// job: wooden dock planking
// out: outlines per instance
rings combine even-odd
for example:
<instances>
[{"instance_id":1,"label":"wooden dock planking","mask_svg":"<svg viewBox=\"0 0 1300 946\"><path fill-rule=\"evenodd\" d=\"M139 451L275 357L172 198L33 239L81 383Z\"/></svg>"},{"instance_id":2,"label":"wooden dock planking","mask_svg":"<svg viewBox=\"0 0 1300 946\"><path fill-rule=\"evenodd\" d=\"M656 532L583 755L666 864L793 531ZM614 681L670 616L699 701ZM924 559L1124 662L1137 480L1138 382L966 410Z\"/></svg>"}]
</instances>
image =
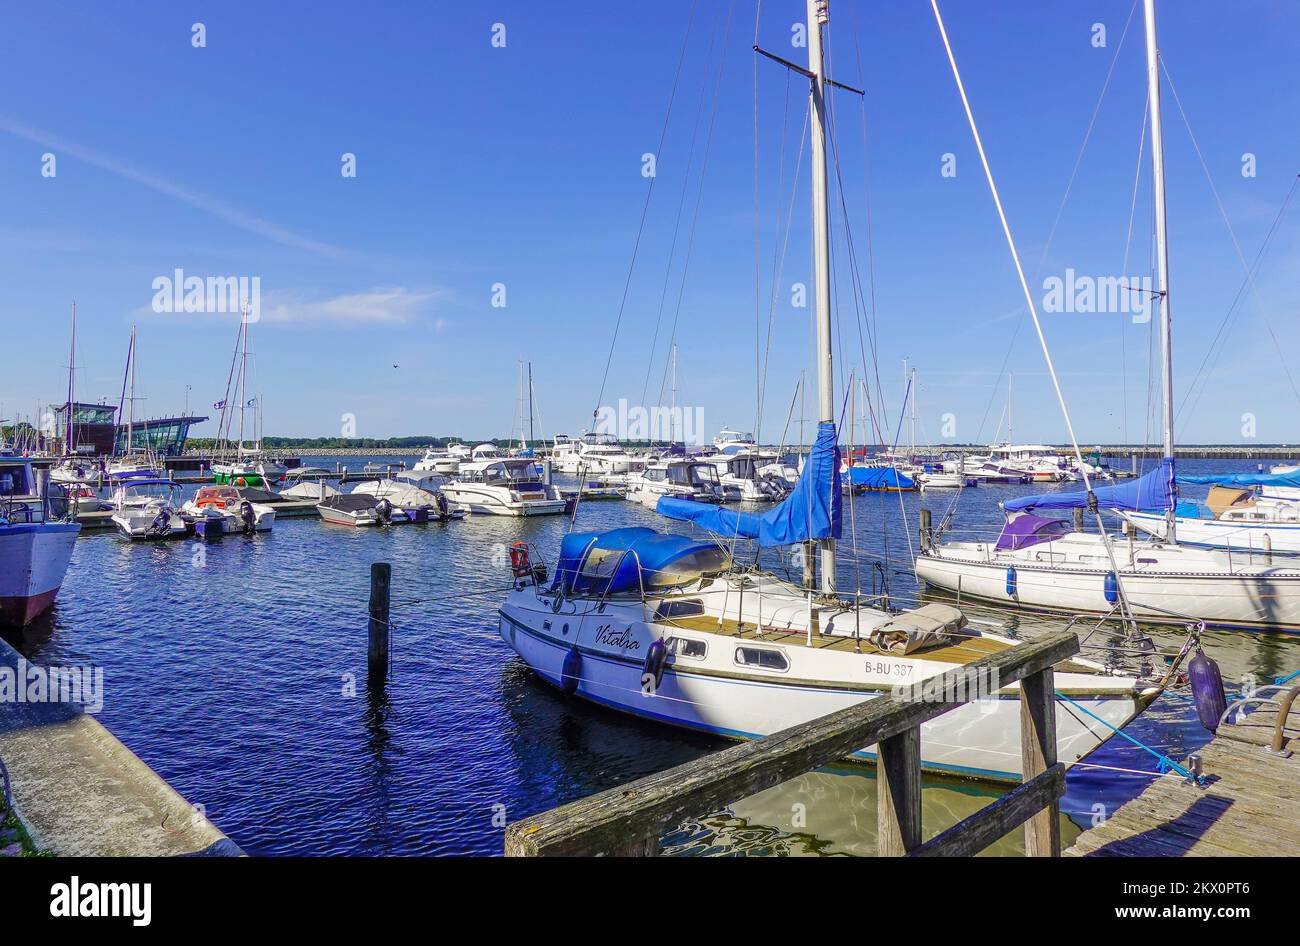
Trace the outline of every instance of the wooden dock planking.
<instances>
[{"instance_id":1,"label":"wooden dock planking","mask_svg":"<svg viewBox=\"0 0 1300 946\"><path fill-rule=\"evenodd\" d=\"M1277 718L1276 709L1265 708L1248 715L1241 724L1226 724L1199 754L1208 784L1198 787L1177 776L1161 777L1102 824L1083 833L1066 856L1249 856L1292 855L1300 849L1300 825L1295 816L1295 801L1300 782L1300 718L1293 714L1285 731L1284 749L1290 756L1268 752Z\"/></svg>"}]
</instances>

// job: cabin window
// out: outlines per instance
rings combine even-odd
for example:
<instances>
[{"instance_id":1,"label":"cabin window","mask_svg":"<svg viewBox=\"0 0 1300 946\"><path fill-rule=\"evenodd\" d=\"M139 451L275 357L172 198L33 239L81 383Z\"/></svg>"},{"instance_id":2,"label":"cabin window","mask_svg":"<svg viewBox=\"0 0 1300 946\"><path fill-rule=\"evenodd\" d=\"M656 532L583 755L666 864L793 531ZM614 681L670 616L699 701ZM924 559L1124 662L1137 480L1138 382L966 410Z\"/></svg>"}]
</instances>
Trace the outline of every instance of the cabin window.
<instances>
[{"instance_id":1,"label":"cabin window","mask_svg":"<svg viewBox=\"0 0 1300 946\"><path fill-rule=\"evenodd\" d=\"M776 671L785 671L789 669L788 658L780 651L772 649L754 647L738 647L735 652L735 662L743 666Z\"/></svg>"},{"instance_id":2,"label":"cabin window","mask_svg":"<svg viewBox=\"0 0 1300 946\"><path fill-rule=\"evenodd\" d=\"M702 601L691 599L668 601L661 603L656 611L656 619L668 619L682 617L700 616L704 614L704 607Z\"/></svg>"},{"instance_id":3,"label":"cabin window","mask_svg":"<svg viewBox=\"0 0 1300 946\"><path fill-rule=\"evenodd\" d=\"M703 659L707 652L707 646L705 642L688 638L673 637L666 639L669 652L677 656L695 659Z\"/></svg>"},{"instance_id":4,"label":"cabin window","mask_svg":"<svg viewBox=\"0 0 1300 946\"><path fill-rule=\"evenodd\" d=\"M24 496L32 493L28 483L25 468L20 465L0 467L0 495L7 495Z\"/></svg>"}]
</instances>

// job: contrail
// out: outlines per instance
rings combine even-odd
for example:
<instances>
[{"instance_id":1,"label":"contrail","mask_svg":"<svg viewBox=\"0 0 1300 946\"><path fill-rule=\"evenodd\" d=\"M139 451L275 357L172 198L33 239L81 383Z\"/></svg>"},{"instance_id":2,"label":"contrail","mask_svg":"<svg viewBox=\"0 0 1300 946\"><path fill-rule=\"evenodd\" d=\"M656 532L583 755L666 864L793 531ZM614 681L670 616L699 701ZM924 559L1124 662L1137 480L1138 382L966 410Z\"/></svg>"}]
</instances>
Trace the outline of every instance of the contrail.
<instances>
[{"instance_id":1,"label":"contrail","mask_svg":"<svg viewBox=\"0 0 1300 946\"><path fill-rule=\"evenodd\" d=\"M341 258L347 255L345 251L337 247L301 236L265 220L224 204L217 199L123 164L116 160L92 150L58 138L46 132L0 116L0 130L36 143L57 152L62 152L162 194L172 197L246 230L287 246L332 258Z\"/></svg>"}]
</instances>

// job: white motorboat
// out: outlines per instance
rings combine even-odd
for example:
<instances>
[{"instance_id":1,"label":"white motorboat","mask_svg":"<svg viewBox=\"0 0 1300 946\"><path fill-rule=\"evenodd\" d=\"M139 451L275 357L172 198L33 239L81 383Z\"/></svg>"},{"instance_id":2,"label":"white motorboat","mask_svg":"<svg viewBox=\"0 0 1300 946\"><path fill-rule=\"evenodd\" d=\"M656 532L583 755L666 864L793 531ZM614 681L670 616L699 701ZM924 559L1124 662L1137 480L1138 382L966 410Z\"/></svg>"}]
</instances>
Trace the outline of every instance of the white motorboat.
<instances>
[{"instance_id":1,"label":"white motorboat","mask_svg":"<svg viewBox=\"0 0 1300 946\"><path fill-rule=\"evenodd\" d=\"M615 480L640 471L645 468L646 460L628 452L611 439L587 434L570 449L557 452L555 463L561 472L604 480Z\"/></svg>"},{"instance_id":2,"label":"white motorboat","mask_svg":"<svg viewBox=\"0 0 1300 946\"><path fill-rule=\"evenodd\" d=\"M642 471L627 480L627 497L653 509L661 497L667 496L705 502L718 503L724 500L724 492L715 464L683 458L654 460Z\"/></svg>"},{"instance_id":3,"label":"white motorboat","mask_svg":"<svg viewBox=\"0 0 1300 946\"><path fill-rule=\"evenodd\" d=\"M288 471L285 481L286 485L277 495L284 500L317 502L341 494L340 490L326 482L328 478L337 476L336 472L322 468L301 467Z\"/></svg>"},{"instance_id":4,"label":"white motorboat","mask_svg":"<svg viewBox=\"0 0 1300 946\"><path fill-rule=\"evenodd\" d=\"M180 511L180 485L168 479L136 477L118 481L113 489L110 502L114 510L110 518L120 534L132 540L154 540L185 537L192 531L191 524Z\"/></svg>"},{"instance_id":5,"label":"white motorboat","mask_svg":"<svg viewBox=\"0 0 1300 946\"><path fill-rule=\"evenodd\" d=\"M554 486L543 481L532 459L503 457L497 454L486 455L475 448L475 460L462 464L456 477L442 487L442 492L450 502L471 513L516 516L558 514L565 511L566 501Z\"/></svg>"},{"instance_id":6,"label":"white motorboat","mask_svg":"<svg viewBox=\"0 0 1300 946\"><path fill-rule=\"evenodd\" d=\"M462 457L452 453L449 448L443 448L429 447L423 457L414 465L413 470L417 472L434 472L444 475L454 475L458 470Z\"/></svg>"},{"instance_id":7,"label":"white motorboat","mask_svg":"<svg viewBox=\"0 0 1300 946\"><path fill-rule=\"evenodd\" d=\"M193 498L182 505L181 512L194 526L196 533L208 539L230 534L272 531L275 518L275 510L268 503L276 500L276 494L261 490L224 485L202 486Z\"/></svg>"},{"instance_id":8,"label":"white motorboat","mask_svg":"<svg viewBox=\"0 0 1300 946\"><path fill-rule=\"evenodd\" d=\"M319 502L316 507L321 518L329 523L360 527L387 525L391 523L393 511L392 504L386 500L381 500L371 495L356 492L332 496Z\"/></svg>"},{"instance_id":9,"label":"white motorboat","mask_svg":"<svg viewBox=\"0 0 1300 946\"><path fill-rule=\"evenodd\" d=\"M53 605L66 574L81 525L53 513L41 481L52 462L28 457L2 456L0 460L0 624L22 627L29 624Z\"/></svg>"},{"instance_id":10,"label":"white motorboat","mask_svg":"<svg viewBox=\"0 0 1300 946\"><path fill-rule=\"evenodd\" d=\"M390 477L359 483L353 492L385 500L392 505L392 521L421 522L436 522L464 518L464 510L454 507L440 488L446 481L442 475L431 471L402 471Z\"/></svg>"},{"instance_id":11,"label":"white motorboat","mask_svg":"<svg viewBox=\"0 0 1300 946\"><path fill-rule=\"evenodd\" d=\"M772 464L780 460L776 455L753 452L735 452L727 454L721 453L705 458L704 462L712 463L717 470L724 493L724 502L777 502L789 495L790 483L784 476L771 471Z\"/></svg>"}]
</instances>

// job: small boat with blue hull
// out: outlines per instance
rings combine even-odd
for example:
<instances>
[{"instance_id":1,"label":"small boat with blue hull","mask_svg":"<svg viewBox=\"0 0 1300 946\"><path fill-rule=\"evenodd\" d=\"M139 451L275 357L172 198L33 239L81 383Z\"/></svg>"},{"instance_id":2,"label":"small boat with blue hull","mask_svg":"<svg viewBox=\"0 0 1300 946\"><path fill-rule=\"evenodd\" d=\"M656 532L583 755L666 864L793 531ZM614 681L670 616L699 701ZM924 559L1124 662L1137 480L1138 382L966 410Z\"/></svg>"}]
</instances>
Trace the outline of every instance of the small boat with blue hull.
<instances>
[{"instance_id":1,"label":"small boat with blue hull","mask_svg":"<svg viewBox=\"0 0 1300 946\"><path fill-rule=\"evenodd\" d=\"M0 624L22 627L29 624L53 605L66 574L81 527L75 522L58 518L42 482L54 460L1 456L0 461Z\"/></svg>"}]
</instances>

